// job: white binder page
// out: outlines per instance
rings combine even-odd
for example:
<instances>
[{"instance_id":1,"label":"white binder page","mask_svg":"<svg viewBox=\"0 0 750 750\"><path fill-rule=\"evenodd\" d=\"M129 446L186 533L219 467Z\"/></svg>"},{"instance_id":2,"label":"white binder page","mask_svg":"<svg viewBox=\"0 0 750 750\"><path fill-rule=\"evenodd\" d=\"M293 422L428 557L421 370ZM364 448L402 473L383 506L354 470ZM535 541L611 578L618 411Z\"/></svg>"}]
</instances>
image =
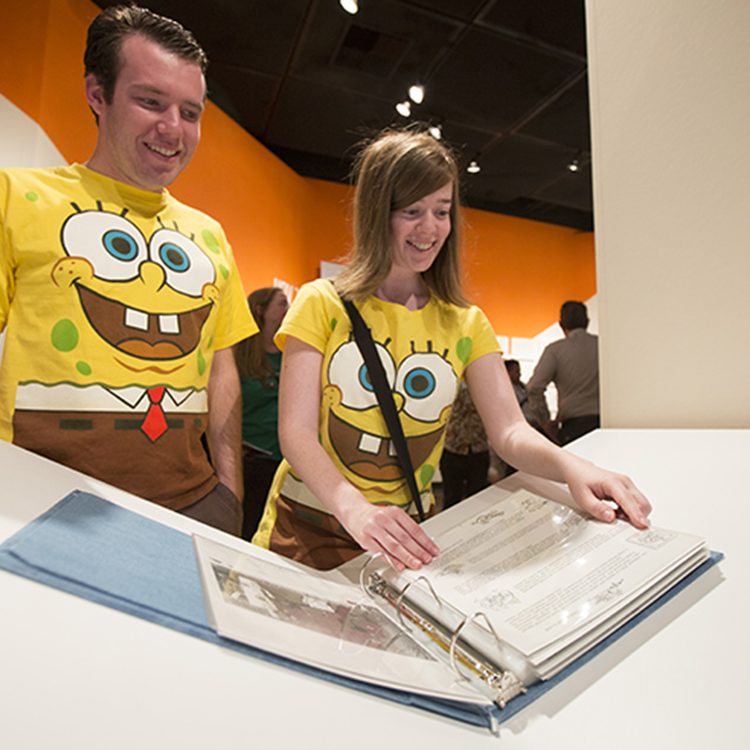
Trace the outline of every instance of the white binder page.
<instances>
[{"instance_id":1,"label":"white binder page","mask_svg":"<svg viewBox=\"0 0 750 750\"><path fill-rule=\"evenodd\" d=\"M529 657L553 644L561 650L590 626L600 623L607 612L621 609L704 545L699 537L658 529L638 530L624 520L608 524L587 519L567 507L544 499L522 489L486 511L463 522L435 538L442 554L418 573L431 581L439 596L467 614L482 611L488 616L501 638Z\"/></svg>"}]
</instances>

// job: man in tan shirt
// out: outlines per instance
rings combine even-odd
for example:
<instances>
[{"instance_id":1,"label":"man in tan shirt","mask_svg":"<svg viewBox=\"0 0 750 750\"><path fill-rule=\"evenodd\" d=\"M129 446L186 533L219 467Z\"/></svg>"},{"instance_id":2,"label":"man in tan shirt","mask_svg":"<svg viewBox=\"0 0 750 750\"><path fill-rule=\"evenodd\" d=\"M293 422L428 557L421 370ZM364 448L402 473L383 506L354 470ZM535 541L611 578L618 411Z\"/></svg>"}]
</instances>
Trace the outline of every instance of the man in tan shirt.
<instances>
[{"instance_id":1,"label":"man in tan shirt","mask_svg":"<svg viewBox=\"0 0 750 750\"><path fill-rule=\"evenodd\" d=\"M586 331L589 321L586 306L580 301L567 301L561 307L559 323L566 337L547 345L527 386L530 408L533 416L551 438L564 445L600 426L599 397L598 338ZM545 396L546 386L553 381L558 391L558 410L555 421L551 420Z\"/></svg>"}]
</instances>

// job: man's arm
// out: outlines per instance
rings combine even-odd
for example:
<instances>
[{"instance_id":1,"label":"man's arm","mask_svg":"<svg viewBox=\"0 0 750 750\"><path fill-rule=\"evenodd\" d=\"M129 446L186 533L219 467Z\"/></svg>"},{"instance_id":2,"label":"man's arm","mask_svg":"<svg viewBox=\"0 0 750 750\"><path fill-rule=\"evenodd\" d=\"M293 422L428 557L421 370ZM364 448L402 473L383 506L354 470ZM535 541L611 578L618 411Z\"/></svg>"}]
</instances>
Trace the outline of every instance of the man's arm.
<instances>
[{"instance_id":1,"label":"man's arm","mask_svg":"<svg viewBox=\"0 0 750 750\"><path fill-rule=\"evenodd\" d=\"M15 292L15 274L12 257L12 250L8 241L2 215L0 215L0 332L4 331Z\"/></svg>"},{"instance_id":2,"label":"man's arm","mask_svg":"<svg viewBox=\"0 0 750 750\"><path fill-rule=\"evenodd\" d=\"M241 387L232 347L215 351L208 386L208 401L209 415L207 435L209 448L213 464L219 480L231 490L241 502L244 494L241 452Z\"/></svg>"}]
</instances>

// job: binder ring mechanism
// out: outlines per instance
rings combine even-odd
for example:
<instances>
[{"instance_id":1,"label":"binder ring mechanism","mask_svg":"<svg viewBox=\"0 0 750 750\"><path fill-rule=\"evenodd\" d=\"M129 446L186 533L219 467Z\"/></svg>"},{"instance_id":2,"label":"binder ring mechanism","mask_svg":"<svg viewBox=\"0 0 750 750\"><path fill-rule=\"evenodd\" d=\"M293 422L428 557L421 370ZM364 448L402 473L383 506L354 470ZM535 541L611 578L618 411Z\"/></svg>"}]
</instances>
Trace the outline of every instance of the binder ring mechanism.
<instances>
[{"instance_id":1,"label":"binder ring mechanism","mask_svg":"<svg viewBox=\"0 0 750 750\"><path fill-rule=\"evenodd\" d=\"M386 553L378 552L371 556L362 567L359 574L359 582L360 586L370 598L375 598L374 594L377 593L371 590L366 579L367 571L371 564L379 559L385 559L394 572L398 573L390 558Z\"/></svg>"},{"instance_id":2,"label":"binder ring mechanism","mask_svg":"<svg viewBox=\"0 0 750 750\"><path fill-rule=\"evenodd\" d=\"M527 691L522 682L512 671L499 667L460 636L467 625L481 617L485 622L491 635L495 639L499 652L503 651L502 642L491 623L482 611L469 616L463 616L455 610L446 606L437 594L429 580L424 575L408 582L400 591L377 570L368 575L367 571L373 561L383 556L379 553L368 560L360 571L360 584L370 598L383 600L395 609L399 621L405 630L421 636L418 640L430 651L447 661L461 681L469 681L488 695L502 710L508 701ZM462 616L461 622L453 629L435 616L430 616L424 607L406 598L409 588L418 583L425 583L440 610L444 608L454 617Z\"/></svg>"},{"instance_id":3,"label":"binder ring mechanism","mask_svg":"<svg viewBox=\"0 0 750 750\"><path fill-rule=\"evenodd\" d=\"M452 634L449 653L452 666L455 672L466 681L470 681L470 678L462 674L458 664L462 664L468 668L471 674L477 673L482 681L486 683L497 692L498 696L496 700L500 708L504 708L508 700L527 691L520 679L510 670L498 670L484 661L477 661L470 659L468 665L466 655L460 651L458 644L460 635L465 626L481 617L497 643L498 648L502 648L502 641L485 613L480 611L463 618Z\"/></svg>"}]
</instances>

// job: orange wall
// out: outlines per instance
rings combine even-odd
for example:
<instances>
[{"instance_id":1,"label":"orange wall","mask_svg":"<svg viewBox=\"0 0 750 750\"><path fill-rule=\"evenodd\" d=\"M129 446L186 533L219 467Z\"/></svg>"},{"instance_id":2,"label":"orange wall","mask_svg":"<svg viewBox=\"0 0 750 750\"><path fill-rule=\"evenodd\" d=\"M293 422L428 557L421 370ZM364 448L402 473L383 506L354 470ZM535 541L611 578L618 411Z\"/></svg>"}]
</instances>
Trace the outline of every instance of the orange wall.
<instances>
[{"instance_id":1,"label":"orange wall","mask_svg":"<svg viewBox=\"0 0 750 750\"><path fill-rule=\"evenodd\" d=\"M275 278L296 286L316 277L320 260L338 260L347 252L350 242L349 187L300 177L209 102L204 116L202 140L191 165L170 189L176 197L209 213L221 221L232 244L246 291L272 284ZM593 234L475 210L466 210L464 263L467 293L485 310L499 335L532 337L555 322L561 301L572 298L587 299L596 293ZM38 122L68 161L85 161L93 150L97 128L84 100L82 59L87 25L100 9L86 0L5 0L0 28L0 93Z\"/></svg>"},{"instance_id":2,"label":"orange wall","mask_svg":"<svg viewBox=\"0 0 750 750\"><path fill-rule=\"evenodd\" d=\"M472 300L482 307L488 315L498 335L533 337L557 321L561 303L568 299L587 300L596 293L594 237L592 233L482 211L467 209L465 213L466 223L463 263L466 290Z\"/></svg>"}]
</instances>

